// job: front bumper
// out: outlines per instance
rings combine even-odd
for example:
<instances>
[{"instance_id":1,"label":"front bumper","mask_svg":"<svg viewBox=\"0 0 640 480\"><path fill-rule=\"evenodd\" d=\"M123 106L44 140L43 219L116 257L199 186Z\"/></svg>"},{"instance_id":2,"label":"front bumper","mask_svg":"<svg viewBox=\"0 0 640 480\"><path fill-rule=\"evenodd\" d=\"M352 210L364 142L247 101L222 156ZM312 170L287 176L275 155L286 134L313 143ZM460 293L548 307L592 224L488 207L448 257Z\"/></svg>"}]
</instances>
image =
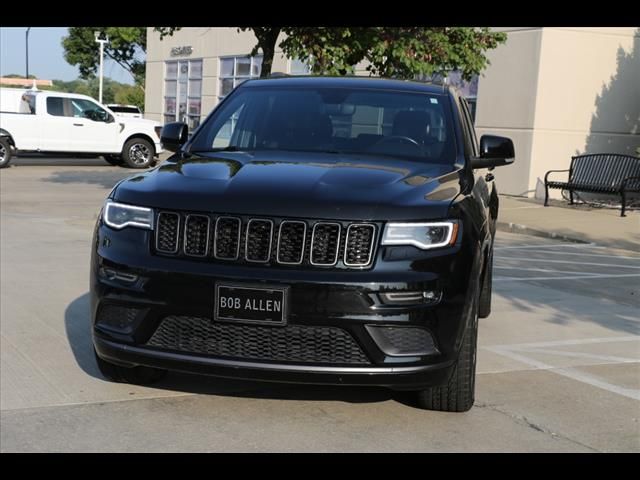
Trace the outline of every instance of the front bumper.
<instances>
[{"instance_id":1,"label":"front bumper","mask_svg":"<svg viewBox=\"0 0 640 480\"><path fill-rule=\"evenodd\" d=\"M104 339L99 335L94 335L94 344L97 354L102 358L113 363L127 366L142 365L163 369L238 379L285 383L368 386L378 386L401 390L412 390L445 383L449 377L453 366L451 361L428 365L420 365L404 367L348 367L277 364L208 357L191 354L166 351L151 350Z\"/></svg>"},{"instance_id":2,"label":"front bumper","mask_svg":"<svg viewBox=\"0 0 640 480\"><path fill-rule=\"evenodd\" d=\"M300 383L383 386L398 389L418 389L446 383L455 362L467 321L474 257L457 246L445 251L424 253L422 258L415 259L415 249L394 249L395 255L380 248L373 269L358 271L307 270L301 269L234 265L161 257L144 250L140 245L150 245L150 231L136 229L112 230L98 221L95 234L91 276L91 291L94 345L99 356L107 361L126 366L142 365L180 371L254 380ZM164 322L176 317L206 319L205 326L216 324L213 320L215 285L221 282L259 284L290 287L290 313L287 327L303 329L337 329L346 333L361 350L367 360L350 363L344 360L336 361L260 356L255 348L246 356L224 350L221 354L205 350L161 346L152 340ZM433 347L417 353L388 350L371 332L371 328L418 329L429 334ZM408 291L437 291L442 297L433 305L383 305L378 301L380 292L403 292ZM138 311L119 329L105 324L100 318L106 306ZM199 330L201 346L213 341ZM264 341L263 335L253 335L251 342ZM272 349L272 345L261 343L258 348ZM403 256L402 251L410 251L413 257ZM276 326L262 327L272 329L283 328ZM244 341L236 336L231 341Z\"/></svg>"}]
</instances>

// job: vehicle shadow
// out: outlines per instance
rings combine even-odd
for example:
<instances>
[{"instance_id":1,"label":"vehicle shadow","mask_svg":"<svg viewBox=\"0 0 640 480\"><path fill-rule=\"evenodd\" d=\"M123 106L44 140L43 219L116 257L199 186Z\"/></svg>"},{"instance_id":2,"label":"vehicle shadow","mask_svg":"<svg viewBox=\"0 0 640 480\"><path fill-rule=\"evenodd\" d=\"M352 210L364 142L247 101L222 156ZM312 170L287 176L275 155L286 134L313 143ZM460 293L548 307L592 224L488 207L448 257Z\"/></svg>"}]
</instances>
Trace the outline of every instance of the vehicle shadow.
<instances>
[{"instance_id":1,"label":"vehicle shadow","mask_svg":"<svg viewBox=\"0 0 640 480\"><path fill-rule=\"evenodd\" d=\"M112 187L117 183L124 178L140 175L140 171L116 168L115 170L101 171L90 170L86 171L58 171L54 172L49 176L43 179L44 181L61 184L84 184L100 186L107 189Z\"/></svg>"},{"instance_id":2,"label":"vehicle shadow","mask_svg":"<svg viewBox=\"0 0 640 480\"><path fill-rule=\"evenodd\" d=\"M187 393L245 398L305 401L339 401L351 403L375 403L393 400L408 406L414 407L411 392L395 392L384 388L368 387L330 386L287 384L229 379L202 375L195 375L171 371L164 380L149 387L156 389ZM89 294L85 293L71 302L65 310L65 326L67 338L77 364L87 374L96 378L104 379L95 361L91 336Z\"/></svg>"},{"instance_id":3,"label":"vehicle shadow","mask_svg":"<svg viewBox=\"0 0 640 480\"><path fill-rule=\"evenodd\" d=\"M102 157L94 156L70 156L32 153L34 154L23 153L12 158L10 167L14 168L22 166L84 166L103 167L109 169L119 168L111 165L105 161Z\"/></svg>"}]
</instances>

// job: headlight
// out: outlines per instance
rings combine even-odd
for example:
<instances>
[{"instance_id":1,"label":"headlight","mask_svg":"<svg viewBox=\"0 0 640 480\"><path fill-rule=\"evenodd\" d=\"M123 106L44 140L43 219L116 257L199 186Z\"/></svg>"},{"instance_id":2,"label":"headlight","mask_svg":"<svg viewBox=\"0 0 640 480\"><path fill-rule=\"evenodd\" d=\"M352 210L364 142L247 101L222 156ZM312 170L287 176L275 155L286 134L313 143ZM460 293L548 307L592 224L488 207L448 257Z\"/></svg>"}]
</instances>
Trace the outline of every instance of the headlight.
<instances>
[{"instance_id":1,"label":"headlight","mask_svg":"<svg viewBox=\"0 0 640 480\"><path fill-rule=\"evenodd\" d=\"M105 204L103 215L104 222L110 227L116 229L121 229L129 226L147 229L153 229L153 209L114 202L108 200Z\"/></svg>"},{"instance_id":2,"label":"headlight","mask_svg":"<svg viewBox=\"0 0 640 480\"><path fill-rule=\"evenodd\" d=\"M382 241L382 245L412 245L422 249L431 249L455 244L458 228L458 223L451 221L443 222L407 223L389 223L386 225Z\"/></svg>"}]
</instances>

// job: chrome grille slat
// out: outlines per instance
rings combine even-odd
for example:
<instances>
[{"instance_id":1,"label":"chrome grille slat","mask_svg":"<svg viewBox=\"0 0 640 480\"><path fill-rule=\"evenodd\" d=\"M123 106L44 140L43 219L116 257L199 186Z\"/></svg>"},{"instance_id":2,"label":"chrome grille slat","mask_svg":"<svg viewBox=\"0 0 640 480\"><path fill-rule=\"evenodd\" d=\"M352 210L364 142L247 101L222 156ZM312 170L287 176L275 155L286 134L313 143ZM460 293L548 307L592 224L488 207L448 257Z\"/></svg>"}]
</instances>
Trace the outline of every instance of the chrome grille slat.
<instances>
[{"instance_id":1,"label":"chrome grille slat","mask_svg":"<svg viewBox=\"0 0 640 480\"><path fill-rule=\"evenodd\" d=\"M278 263L293 265L298 265L302 263L304 256L306 240L307 226L305 222L301 221L295 221L285 220L280 223L278 238L276 259ZM298 231L300 226L302 226L302 231Z\"/></svg>"},{"instance_id":2,"label":"chrome grille slat","mask_svg":"<svg viewBox=\"0 0 640 480\"><path fill-rule=\"evenodd\" d=\"M340 245L341 225L337 223L323 222L317 222L314 226L312 231L310 261L311 265L320 266L332 266L337 264L339 255Z\"/></svg>"},{"instance_id":3,"label":"chrome grille slat","mask_svg":"<svg viewBox=\"0 0 640 480\"><path fill-rule=\"evenodd\" d=\"M355 223L348 226L345 242L344 265L352 267L364 267L370 264L373 252L373 242L375 238L375 225L363 223L355 224Z\"/></svg>"},{"instance_id":4,"label":"chrome grille slat","mask_svg":"<svg viewBox=\"0 0 640 480\"><path fill-rule=\"evenodd\" d=\"M185 222L183 243L184 253L189 256L200 257L207 257L209 246L209 239L210 219L207 215L191 214L186 216Z\"/></svg>"},{"instance_id":5,"label":"chrome grille slat","mask_svg":"<svg viewBox=\"0 0 640 480\"><path fill-rule=\"evenodd\" d=\"M214 235L214 258L222 260L237 260L239 257L241 238L242 222L240 218L225 216L219 216L216 221ZM235 251L233 255L228 254Z\"/></svg>"},{"instance_id":6,"label":"chrome grille slat","mask_svg":"<svg viewBox=\"0 0 640 480\"><path fill-rule=\"evenodd\" d=\"M174 254L178 252L180 225L180 214L173 212L167 212L163 211L158 213L156 229L156 250L161 253Z\"/></svg>"},{"instance_id":7,"label":"chrome grille slat","mask_svg":"<svg viewBox=\"0 0 640 480\"><path fill-rule=\"evenodd\" d=\"M245 260L249 262L260 263L266 263L270 260L273 235L273 231L274 221L266 219L258 219L252 218L247 223L245 239ZM266 228L268 225L268 231Z\"/></svg>"}]
</instances>

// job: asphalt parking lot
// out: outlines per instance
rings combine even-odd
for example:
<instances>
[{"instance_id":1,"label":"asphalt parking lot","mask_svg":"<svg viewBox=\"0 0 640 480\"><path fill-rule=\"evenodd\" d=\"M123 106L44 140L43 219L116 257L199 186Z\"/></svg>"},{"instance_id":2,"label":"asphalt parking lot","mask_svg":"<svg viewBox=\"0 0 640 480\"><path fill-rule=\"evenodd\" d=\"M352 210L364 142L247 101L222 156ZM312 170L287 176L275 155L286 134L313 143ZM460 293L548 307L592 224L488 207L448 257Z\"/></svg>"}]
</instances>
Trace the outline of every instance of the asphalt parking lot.
<instances>
[{"instance_id":1,"label":"asphalt parking lot","mask_svg":"<svg viewBox=\"0 0 640 480\"><path fill-rule=\"evenodd\" d=\"M133 171L106 165L101 159L20 159L10 168L0 171L0 450L4 452L26 451L333 451L466 451L551 452L640 451L640 253L586 244L565 243L523 235L498 233L495 257L493 314L480 322L476 406L463 414L427 412L413 407L407 394L367 388L298 386L242 382L172 373L154 388L109 383L102 378L93 360L88 313L88 277L91 231L102 202L115 182Z\"/></svg>"}]
</instances>

